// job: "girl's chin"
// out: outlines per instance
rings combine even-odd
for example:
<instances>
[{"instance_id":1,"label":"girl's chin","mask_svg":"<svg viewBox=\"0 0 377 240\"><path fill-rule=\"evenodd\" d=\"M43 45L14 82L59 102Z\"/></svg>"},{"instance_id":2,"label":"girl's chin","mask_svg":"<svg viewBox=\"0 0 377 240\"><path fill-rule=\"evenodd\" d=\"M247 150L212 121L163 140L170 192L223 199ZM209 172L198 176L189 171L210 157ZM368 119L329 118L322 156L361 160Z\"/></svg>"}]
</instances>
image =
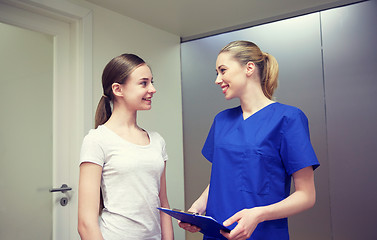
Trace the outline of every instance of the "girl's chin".
<instances>
[{"instance_id":1,"label":"girl's chin","mask_svg":"<svg viewBox=\"0 0 377 240\"><path fill-rule=\"evenodd\" d=\"M148 106L144 106L139 109L140 110L151 110L152 106L150 105L146 105Z\"/></svg>"}]
</instances>

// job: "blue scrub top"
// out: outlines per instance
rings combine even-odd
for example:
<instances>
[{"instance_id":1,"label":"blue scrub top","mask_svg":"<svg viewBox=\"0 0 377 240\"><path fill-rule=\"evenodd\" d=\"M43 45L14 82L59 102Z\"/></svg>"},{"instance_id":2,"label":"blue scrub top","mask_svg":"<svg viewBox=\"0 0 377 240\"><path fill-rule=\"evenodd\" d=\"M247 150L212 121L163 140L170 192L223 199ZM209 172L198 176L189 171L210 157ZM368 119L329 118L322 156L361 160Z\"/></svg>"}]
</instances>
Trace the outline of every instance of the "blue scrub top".
<instances>
[{"instance_id":1,"label":"blue scrub top","mask_svg":"<svg viewBox=\"0 0 377 240\"><path fill-rule=\"evenodd\" d=\"M203 156L212 163L210 186L206 214L213 217L221 223L242 209L268 205L278 202L288 197L290 193L291 175L295 172L311 165L314 169L320 166L311 144L307 116L298 108L275 102L265 107L244 120L241 106L225 110L216 115L202 151ZM288 222L285 218L260 223L249 239L258 240L289 240ZM234 229L236 223L229 228ZM204 239L213 239L205 236Z\"/></svg>"}]
</instances>

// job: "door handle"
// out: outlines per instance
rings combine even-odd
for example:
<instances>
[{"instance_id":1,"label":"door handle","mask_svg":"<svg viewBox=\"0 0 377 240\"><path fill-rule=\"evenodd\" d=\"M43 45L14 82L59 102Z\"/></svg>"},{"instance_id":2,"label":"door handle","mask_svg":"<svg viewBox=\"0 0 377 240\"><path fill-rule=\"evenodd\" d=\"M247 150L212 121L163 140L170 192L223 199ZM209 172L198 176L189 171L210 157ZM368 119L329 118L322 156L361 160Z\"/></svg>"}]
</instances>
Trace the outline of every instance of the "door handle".
<instances>
[{"instance_id":1,"label":"door handle","mask_svg":"<svg viewBox=\"0 0 377 240\"><path fill-rule=\"evenodd\" d=\"M53 188L48 190L51 192L60 192L64 193L73 189L70 187L69 188L67 184L61 184L63 185L59 188Z\"/></svg>"}]
</instances>

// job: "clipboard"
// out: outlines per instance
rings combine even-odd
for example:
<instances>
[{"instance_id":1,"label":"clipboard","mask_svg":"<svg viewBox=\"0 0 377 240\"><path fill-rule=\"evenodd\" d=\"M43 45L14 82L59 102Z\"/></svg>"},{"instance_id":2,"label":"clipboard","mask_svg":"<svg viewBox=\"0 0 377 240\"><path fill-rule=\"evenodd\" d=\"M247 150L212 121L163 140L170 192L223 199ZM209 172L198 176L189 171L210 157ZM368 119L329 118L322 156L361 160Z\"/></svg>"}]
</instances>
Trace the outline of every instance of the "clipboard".
<instances>
[{"instance_id":1,"label":"clipboard","mask_svg":"<svg viewBox=\"0 0 377 240\"><path fill-rule=\"evenodd\" d=\"M221 239L227 239L222 235L220 234L220 230L222 230L226 232L232 231L228 228L224 226L213 218L209 216L200 215L195 213L186 212L176 209L159 208L156 209L158 209L163 212L183 222L191 224L201 228L200 232L205 235L211 237L215 237Z\"/></svg>"}]
</instances>

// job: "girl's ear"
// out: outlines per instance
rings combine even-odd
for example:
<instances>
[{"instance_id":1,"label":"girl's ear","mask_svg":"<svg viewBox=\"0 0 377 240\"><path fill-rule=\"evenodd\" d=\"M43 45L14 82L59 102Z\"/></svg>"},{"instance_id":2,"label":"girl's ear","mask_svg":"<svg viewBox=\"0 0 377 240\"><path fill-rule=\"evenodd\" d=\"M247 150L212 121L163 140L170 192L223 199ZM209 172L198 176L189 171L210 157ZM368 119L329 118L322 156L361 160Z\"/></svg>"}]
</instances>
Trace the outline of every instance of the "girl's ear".
<instances>
[{"instance_id":1,"label":"girl's ear","mask_svg":"<svg viewBox=\"0 0 377 240\"><path fill-rule=\"evenodd\" d=\"M121 84L117 83L113 83L112 86L112 91L114 95L115 96L122 97L123 95L122 87Z\"/></svg>"},{"instance_id":2,"label":"girl's ear","mask_svg":"<svg viewBox=\"0 0 377 240\"><path fill-rule=\"evenodd\" d=\"M256 67L254 63L254 62L249 61L246 65L246 73L249 78L255 71Z\"/></svg>"}]
</instances>

